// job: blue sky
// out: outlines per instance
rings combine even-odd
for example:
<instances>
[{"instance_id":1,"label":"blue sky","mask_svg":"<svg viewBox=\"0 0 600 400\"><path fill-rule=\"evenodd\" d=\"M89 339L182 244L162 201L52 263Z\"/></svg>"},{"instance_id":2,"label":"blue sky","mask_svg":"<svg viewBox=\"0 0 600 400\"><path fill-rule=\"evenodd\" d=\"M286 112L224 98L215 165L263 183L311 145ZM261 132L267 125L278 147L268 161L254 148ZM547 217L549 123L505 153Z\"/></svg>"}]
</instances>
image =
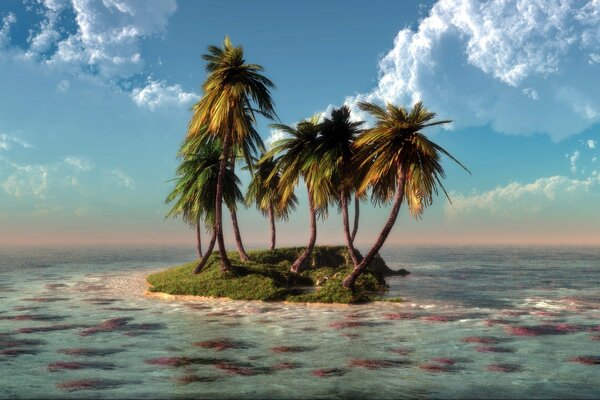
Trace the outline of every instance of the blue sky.
<instances>
[{"instance_id":1,"label":"blue sky","mask_svg":"<svg viewBox=\"0 0 600 400\"><path fill-rule=\"evenodd\" d=\"M277 87L273 95L281 121L290 124L345 103L354 108L356 119L363 116L354 107L357 101L392 102L409 106L418 99L442 118L455 120L451 128L428 133L470 168L471 176L446 161L448 176L445 184L453 201L452 206L441 196L418 222L402 214L388 242L398 243L600 243L600 77L600 1L491 1L369 2L259 2L95 0L5 0L0 3L0 243L191 243L194 236L181 221L164 220L166 198L177 163L175 154L190 118L189 107L198 100L205 75L201 56L209 44L219 44L227 34L244 47L247 61L262 64ZM308 219L303 188L297 190L302 203L288 224L279 224L280 244L305 243ZM245 240L252 245L263 245L268 239L267 222L252 208L239 214ZM358 243L370 244L389 212L364 203ZM342 242L340 219L334 212L319 228L320 243ZM264 138L277 137L262 120L258 127Z\"/></svg>"}]
</instances>

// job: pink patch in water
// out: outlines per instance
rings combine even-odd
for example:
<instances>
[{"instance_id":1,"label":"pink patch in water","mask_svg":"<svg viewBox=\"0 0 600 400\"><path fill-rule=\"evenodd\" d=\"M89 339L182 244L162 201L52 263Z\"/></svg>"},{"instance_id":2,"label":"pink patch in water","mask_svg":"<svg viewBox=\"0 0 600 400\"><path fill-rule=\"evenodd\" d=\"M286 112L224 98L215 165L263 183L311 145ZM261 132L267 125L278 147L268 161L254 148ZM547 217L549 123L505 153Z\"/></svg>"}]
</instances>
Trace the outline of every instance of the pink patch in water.
<instances>
[{"instance_id":1,"label":"pink patch in water","mask_svg":"<svg viewBox=\"0 0 600 400\"><path fill-rule=\"evenodd\" d=\"M249 367L240 365L230 362L222 362L214 364L214 366L219 369L231 374L245 376L249 376L256 375L259 373L256 369Z\"/></svg>"},{"instance_id":2,"label":"pink patch in water","mask_svg":"<svg viewBox=\"0 0 600 400\"><path fill-rule=\"evenodd\" d=\"M528 311L516 310L503 310L501 313L501 314L509 316L521 316L529 314L529 312Z\"/></svg>"},{"instance_id":3,"label":"pink patch in water","mask_svg":"<svg viewBox=\"0 0 600 400\"><path fill-rule=\"evenodd\" d=\"M340 322L336 322L329 324L330 327L336 329L336 330L350 328L362 327L366 325L364 322L356 321L338 321Z\"/></svg>"},{"instance_id":4,"label":"pink patch in water","mask_svg":"<svg viewBox=\"0 0 600 400\"><path fill-rule=\"evenodd\" d=\"M511 323L512 321L501 319L488 319L484 321L485 325L489 326L500 325L506 325Z\"/></svg>"},{"instance_id":5,"label":"pink patch in water","mask_svg":"<svg viewBox=\"0 0 600 400\"><path fill-rule=\"evenodd\" d=\"M312 375L316 377L327 378L325 377L341 376L345 374L345 371L341 369L337 368L326 368L322 369L317 369L312 371Z\"/></svg>"},{"instance_id":6,"label":"pink patch in water","mask_svg":"<svg viewBox=\"0 0 600 400\"><path fill-rule=\"evenodd\" d=\"M28 301L41 303L52 302L65 301L70 300L70 298L62 297L36 297L32 298L23 299L24 301Z\"/></svg>"},{"instance_id":7,"label":"pink patch in water","mask_svg":"<svg viewBox=\"0 0 600 400\"><path fill-rule=\"evenodd\" d=\"M284 362L276 364L273 367L274 370L282 370L295 369L300 367L300 364L296 363L288 362Z\"/></svg>"},{"instance_id":8,"label":"pink patch in water","mask_svg":"<svg viewBox=\"0 0 600 400\"><path fill-rule=\"evenodd\" d=\"M279 346L277 347L272 347L270 350L275 353L293 353L306 351L307 349L306 347L298 346Z\"/></svg>"},{"instance_id":9,"label":"pink patch in water","mask_svg":"<svg viewBox=\"0 0 600 400\"><path fill-rule=\"evenodd\" d=\"M479 346L474 349L479 352L490 353L511 353L515 351L509 348L500 347L486 346Z\"/></svg>"},{"instance_id":10,"label":"pink patch in water","mask_svg":"<svg viewBox=\"0 0 600 400\"><path fill-rule=\"evenodd\" d=\"M548 325L526 326L509 326L505 327L505 331L509 334L520 336L529 336L550 335L565 334L577 332L581 331L583 329L581 327L569 324L561 324L557 325Z\"/></svg>"},{"instance_id":11,"label":"pink patch in water","mask_svg":"<svg viewBox=\"0 0 600 400\"><path fill-rule=\"evenodd\" d=\"M210 340L192 343L195 346L212 349L219 351L230 349L236 349L247 348L248 346L239 342L236 342L229 339L217 339L213 340Z\"/></svg>"},{"instance_id":12,"label":"pink patch in water","mask_svg":"<svg viewBox=\"0 0 600 400\"><path fill-rule=\"evenodd\" d=\"M408 355L414 351L412 349L400 348L393 348L395 349L390 349L390 351L396 353L396 354L404 356Z\"/></svg>"},{"instance_id":13,"label":"pink patch in water","mask_svg":"<svg viewBox=\"0 0 600 400\"><path fill-rule=\"evenodd\" d=\"M600 365L600 356L579 356L575 357L572 357L568 360L571 362L579 363L587 365Z\"/></svg>"},{"instance_id":14,"label":"pink patch in water","mask_svg":"<svg viewBox=\"0 0 600 400\"><path fill-rule=\"evenodd\" d=\"M600 335L595 335L590 338L595 341L600 341Z\"/></svg>"},{"instance_id":15,"label":"pink patch in water","mask_svg":"<svg viewBox=\"0 0 600 400\"><path fill-rule=\"evenodd\" d=\"M122 382L109 380L99 379L81 379L79 380L73 380L60 383L56 384L57 388L67 391L90 390L97 390L102 389L113 388L118 386L122 384Z\"/></svg>"},{"instance_id":16,"label":"pink patch in water","mask_svg":"<svg viewBox=\"0 0 600 400\"><path fill-rule=\"evenodd\" d=\"M153 365L168 366L176 367L183 366L191 364L191 360L187 357L161 357L159 358L149 359L145 360L145 363Z\"/></svg>"},{"instance_id":17,"label":"pink patch in water","mask_svg":"<svg viewBox=\"0 0 600 400\"><path fill-rule=\"evenodd\" d=\"M376 369L387 368L395 367L401 365L406 364L405 362L393 361L389 360L367 359L352 359L349 363L349 367L360 367L372 370Z\"/></svg>"},{"instance_id":18,"label":"pink patch in water","mask_svg":"<svg viewBox=\"0 0 600 400\"><path fill-rule=\"evenodd\" d=\"M448 358L433 358L432 361L443 364L448 365L453 365L457 362L455 360Z\"/></svg>"},{"instance_id":19,"label":"pink patch in water","mask_svg":"<svg viewBox=\"0 0 600 400\"><path fill-rule=\"evenodd\" d=\"M452 322L457 320L461 318L457 316L439 315L431 315L433 316L428 316L421 318L424 320L430 322Z\"/></svg>"},{"instance_id":20,"label":"pink patch in water","mask_svg":"<svg viewBox=\"0 0 600 400\"><path fill-rule=\"evenodd\" d=\"M78 328L82 327L81 325L65 324L56 324L58 325L53 325L42 327L38 327L22 328L17 330L18 333L22 333L27 334L31 333L48 332L62 330L66 330Z\"/></svg>"},{"instance_id":21,"label":"pink patch in water","mask_svg":"<svg viewBox=\"0 0 600 400\"><path fill-rule=\"evenodd\" d=\"M107 320L97 325L91 327L79 333L82 336L86 336L98 333L105 332L109 332L123 329L132 318L128 317L122 318L116 318Z\"/></svg>"},{"instance_id":22,"label":"pink patch in water","mask_svg":"<svg viewBox=\"0 0 600 400\"><path fill-rule=\"evenodd\" d=\"M383 315L384 319L391 320L410 320L420 318L416 315L411 313L389 313Z\"/></svg>"},{"instance_id":23,"label":"pink patch in water","mask_svg":"<svg viewBox=\"0 0 600 400\"><path fill-rule=\"evenodd\" d=\"M443 372L451 372L451 371L446 365L434 364L423 364L418 367L421 369L428 372L440 373Z\"/></svg>"},{"instance_id":24,"label":"pink patch in water","mask_svg":"<svg viewBox=\"0 0 600 400\"><path fill-rule=\"evenodd\" d=\"M559 313L547 311L534 311L530 313L533 315L545 317L555 317L560 315Z\"/></svg>"},{"instance_id":25,"label":"pink patch in water","mask_svg":"<svg viewBox=\"0 0 600 400\"><path fill-rule=\"evenodd\" d=\"M491 337L469 336L471 337L466 337L462 339L463 342L468 343L490 344L498 343L498 339Z\"/></svg>"},{"instance_id":26,"label":"pink patch in water","mask_svg":"<svg viewBox=\"0 0 600 400\"><path fill-rule=\"evenodd\" d=\"M511 364L507 364L498 363L494 364L491 364L486 367L486 370L492 372L501 372L506 373L511 372L515 372L520 370L520 367L516 365Z\"/></svg>"}]
</instances>

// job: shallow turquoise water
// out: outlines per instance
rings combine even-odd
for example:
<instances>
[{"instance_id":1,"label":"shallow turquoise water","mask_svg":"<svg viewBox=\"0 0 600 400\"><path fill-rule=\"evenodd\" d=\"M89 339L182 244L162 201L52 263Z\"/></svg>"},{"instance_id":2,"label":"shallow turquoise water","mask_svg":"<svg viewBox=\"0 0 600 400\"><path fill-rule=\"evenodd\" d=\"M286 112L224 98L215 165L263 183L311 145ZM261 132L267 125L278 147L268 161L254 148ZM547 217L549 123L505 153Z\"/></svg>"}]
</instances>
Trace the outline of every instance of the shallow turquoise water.
<instances>
[{"instance_id":1,"label":"shallow turquoise water","mask_svg":"<svg viewBox=\"0 0 600 400\"><path fill-rule=\"evenodd\" d=\"M404 297L404 303L351 306L311 306L253 302L161 300L142 296L144 277L151 270L193 259L191 248L154 248L0 249L0 397L5 398L142 398L234 398L400 398L600 398L600 248L390 248L381 254L392 268L405 267L413 272L406 278L390 278L391 295Z\"/></svg>"}]
</instances>

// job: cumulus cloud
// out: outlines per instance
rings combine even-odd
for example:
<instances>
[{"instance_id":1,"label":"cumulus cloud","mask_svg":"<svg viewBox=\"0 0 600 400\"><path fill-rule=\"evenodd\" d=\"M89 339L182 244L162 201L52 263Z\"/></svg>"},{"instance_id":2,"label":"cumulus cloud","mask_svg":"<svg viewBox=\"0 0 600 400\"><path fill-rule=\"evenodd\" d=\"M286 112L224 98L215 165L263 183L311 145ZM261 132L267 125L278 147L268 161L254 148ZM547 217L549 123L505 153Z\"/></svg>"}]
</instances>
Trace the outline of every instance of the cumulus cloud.
<instances>
[{"instance_id":1,"label":"cumulus cloud","mask_svg":"<svg viewBox=\"0 0 600 400\"><path fill-rule=\"evenodd\" d=\"M39 53L38 47L44 50L48 48L47 44L56 44L56 50L46 61L48 65L64 68L69 68L86 73L96 73L108 78L123 78L142 71L144 64L141 54L141 40L162 33L167 25L168 19L176 9L175 0L151 0L143 2L132 0L105 0L101 1L85 0L72 0L71 5L78 31L58 40L55 24L56 16L66 7L60 2L46 1L46 20L42 23L40 32L32 40L28 52ZM34 46L36 39L40 42L40 46Z\"/></svg>"},{"instance_id":2,"label":"cumulus cloud","mask_svg":"<svg viewBox=\"0 0 600 400\"><path fill-rule=\"evenodd\" d=\"M272 148L273 144L279 140L286 139L289 135L285 132L281 130L276 129L272 129L269 136L265 141L265 145L267 149L268 149Z\"/></svg>"},{"instance_id":3,"label":"cumulus cloud","mask_svg":"<svg viewBox=\"0 0 600 400\"><path fill-rule=\"evenodd\" d=\"M134 189L135 185L135 183L134 179L119 169L114 169L111 171L111 175L113 180L118 186L123 187L130 189Z\"/></svg>"},{"instance_id":4,"label":"cumulus cloud","mask_svg":"<svg viewBox=\"0 0 600 400\"><path fill-rule=\"evenodd\" d=\"M476 0L439 0L431 9L429 15L420 22L416 30L402 29L395 38L393 48L380 59L378 84L374 90L347 98L346 103L352 105L359 101L391 102L408 105L420 100L443 117L452 117L457 127L491 125L496 131L513 134L548 133L555 141L577 133L600 120L600 101L597 94L600 90L600 80L593 78L598 75L598 64L587 62L596 59L600 51L600 2L596 0L491 0L483 2Z\"/></svg>"},{"instance_id":5,"label":"cumulus cloud","mask_svg":"<svg viewBox=\"0 0 600 400\"><path fill-rule=\"evenodd\" d=\"M92 77L96 81L119 90L126 88L129 93L133 80L146 73L145 63L142 53L142 41L148 38L163 34L167 26L168 20L177 8L176 0L100 0L37 0L32 6L35 11L42 16L42 21L31 29L25 50L13 45L10 55L16 59L31 61L58 74L59 81L56 88L61 92L67 91L71 85L69 79L76 77L88 79ZM165 104L189 104L196 95L184 91L180 85L169 85L165 82L150 79L145 87L140 87L131 91L131 98L139 105L153 110ZM3 18L0 28L0 48L10 45L10 28L16 21L14 14L9 14ZM65 22L68 17L76 28L69 32L65 27Z\"/></svg>"},{"instance_id":6,"label":"cumulus cloud","mask_svg":"<svg viewBox=\"0 0 600 400\"><path fill-rule=\"evenodd\" d=\"M587 145L589 149L595 149L598 143L597 141L592 139L588 139L586 142L586 146Z\"/></svg>"},{"instance_id":7,"label":"cumulus cloud","mask_svg":"<svg viewBox=\"0 0 600 400\"><path fill-rule=\"evenodd\" d=\"M499 186L493 190L482 192L474 191L468 194L451 192L452 204L446 204L445 209L447 217L456 218L483 212L489 215L507 217L519 217L523 212L528 213L540 211L549 202L561 201L566 196L577 196L600 184L600 175L596 170L585 179L573 179L563 176L556 176L540 178L530 183L522 183L514 182L504 186Z\"/></svg>"},{"instance_id":8,"label":"cumulus cloud","mask_svg":"<svg viewBox=\"0 0 600 400\"><path fill-rule=\"evenodd\" d=\"M145 107L151 110L154 110L160 107L171 106L183 106L191 104L199 98L199 95L195 93L186 92L179 84L169 85L166 82L149 79L146 86L142 88L136 88L131 92L131 97L135 103L139 106Z\"/></svg>"}]
</instances>

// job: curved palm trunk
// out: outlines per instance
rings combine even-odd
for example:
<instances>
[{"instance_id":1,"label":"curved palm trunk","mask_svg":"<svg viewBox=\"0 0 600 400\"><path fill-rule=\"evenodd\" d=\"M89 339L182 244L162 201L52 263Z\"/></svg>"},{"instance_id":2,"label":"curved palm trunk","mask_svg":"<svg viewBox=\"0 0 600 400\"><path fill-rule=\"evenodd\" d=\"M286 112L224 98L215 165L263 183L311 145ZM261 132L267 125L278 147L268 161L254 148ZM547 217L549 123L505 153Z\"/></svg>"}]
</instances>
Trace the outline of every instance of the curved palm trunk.
<instances>
[{"instance_id":1,"label":"curved palm trunk","mask_svg":"<svg viewBox=\"0 0 600 400\"><path fill-rule=\"evenodd\" d=\"M201 235L200 222L198 221L195 226L196 230L197 248L198 257L201 258L202 258L203 254L202 252Z\"/></svg>"},{"instance_id":2,"label":"curved palm trunk","mask_svg":"<svg viewBox=\"0 0 600 400\"><path fill-rule=\"evenodd\" d=\"M239 255L241 261L249 261L249 257L244 248L241 236L237 219L237 215L235 209L230 209L231 218L237 247ZM232 157L231 162L231 171L235 173L235 157Z\"/></svg>"},{"instance_id":3,"label":"curved palm trunk","mask_svg":"<svg viewBox=\"0 0 600 400\"><path fill-rule=\"evenodd\" d=\"M238 224L236 211L234 209L230 209L230 211L234 233L239 255L241 261L249 261L250 259L244 248Z\"/></svg>"},{"instance_id":4,"label":"curved palm trunk","mask_svg":"<svg viewBox=\"0 0 600 400\"><path fill-rule=\"evenodd\" d=\"M358 229L359 223L359 217L360 209L359 200L357 196L355 196L354 199L354 206L355 210L354 215L354 219L353 230L351 236L352 243L354 243Z\"/></svg>"},{"instance_id":5,"label":"curved palm trunk","mask_svg":"<svg viewBox=\"0 0 600 400\"><path fill-rule=\"evenodd\" d=\"M353 262L355 268L359 265L359 261L358 256L353 244L349 227L348 202L348 198L344 190L341 192L340 200L342 211L343 226L344 234L348 251Z\"/></svg>"},{"instance_id":6,"label":"curved palm trunk","mask_svg":"<svg viewBox=\"0 0 600 400\"><path fill-rule=\"evenodd\" d=\"M393 206L389 218L382 230L377 241L360 263L343 281L343 286L347 288L353 288L356 280L364 271L384 244L397 218L404 195L404 189L406 178L404 171L400 169L397 180L397 190L394 197Z\"/></svg>"},{"instance_id":7,"label":"curved palm trunk","mask_svg":"<svg viewBox=\"0 0 600 400\"><path fill-rule=\"evenodd\" d=\"M195 274L199 274L202 270L207 262L214 248L214 247L216 240L216 230L213 230L207 251L206 252L198 264L195 268L193 272Z\"/></svg>"},{"instance_id":8,"label":"curved palm trunk","mask_svg":"<svg viewBox=\"0 0 600 400\"><path fill-rule=\"evenodd\" d=\"M223 140L223 158L221 159L217 181L215 204L215 227L218 245L218 248L221 261L221 271L226 272L231 270L231 263L227 256L225 246L223 235L222 206L222 201L223 183L229 156L230 140L230 136L228 133Z\"/></svg>"},{"instance_id":9,"label":"curved palm trunk","mask_svg":"<svg viewBox=\"0 0 600 400\"><path fill-rule=\"evenodd\" d=\"M276 230L274 212L272 202L269 207L268 216L270 221L271 235L271 241L270 250L274 250L275 249L276 241Z\"/></svg>"},{"instance_id":10,"label":"curved palm trunk","mask_svg":"<svg viewBox=\"0 0 600 400\"><path fill-rule=\"evenodd\" d=\"M298 273L305 269L305 264L308 257L309 257L313 250L316 240L317 231L316 230L316 213L313 201L312 196L309 189L308 198L309 203L310 223L310 236L309 243L307 247L303 253L299 256L293 264L291 268L291 272Z\"/></svg>"}]
</instances>

